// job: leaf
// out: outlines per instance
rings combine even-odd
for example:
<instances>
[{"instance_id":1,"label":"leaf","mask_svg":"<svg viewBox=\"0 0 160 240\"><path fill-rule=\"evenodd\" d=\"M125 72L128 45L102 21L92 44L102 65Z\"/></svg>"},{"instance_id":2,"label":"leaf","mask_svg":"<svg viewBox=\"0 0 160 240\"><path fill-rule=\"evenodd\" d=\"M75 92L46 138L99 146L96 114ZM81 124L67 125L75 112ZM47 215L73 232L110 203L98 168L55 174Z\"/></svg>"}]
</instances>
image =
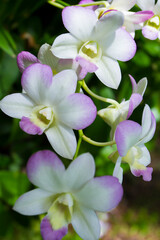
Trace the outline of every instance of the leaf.
<instances>
[{"instance_id":1,"label":"leaf","mask_svg":"<svg viewBox=\"0 0 160 240\"><path fill-rule=\"evenodd\" d=\"M8 31L6 30L1 26L0 27L0 48L12 57L15 57L16 45L12 37Z\"/></svg>"}]
</instances>

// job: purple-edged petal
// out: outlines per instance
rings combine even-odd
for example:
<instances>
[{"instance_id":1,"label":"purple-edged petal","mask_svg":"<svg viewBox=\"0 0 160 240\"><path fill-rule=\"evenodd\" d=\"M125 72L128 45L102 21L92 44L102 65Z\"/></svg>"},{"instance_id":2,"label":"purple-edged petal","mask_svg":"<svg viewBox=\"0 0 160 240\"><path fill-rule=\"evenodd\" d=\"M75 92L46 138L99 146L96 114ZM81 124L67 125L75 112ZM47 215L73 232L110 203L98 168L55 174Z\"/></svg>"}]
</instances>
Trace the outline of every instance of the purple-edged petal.
<instances>
[{"instance_id":1,"label":"purple-edged petal","mask_svg":"<svg viewBox=\"0 0 160 240\"><path fill-rule=\"evenodd\" d=\"M76 59L77 63L78 62L82 68L84 72L88 72L92 73L96 71L98 68L95 64L87 60L80 56L77 56Z\"/></svg>"},{"instance_id":2,"label":"purple-edged petal","mask_svg":"<svg viewBox=\"0 0 160 240\"><path fill-rule=\"evenodd\" d=\"M83 42L79 40L75 37L72 35L68 33L64 34L63 34L57 37L53 43L53 44L51 48L52 53L56 56L63 59L68 59L73 58L73 59L77 56L79 48L83 43Z\"/></svg>"},{"instance_id":3,"label":"purple-edged petal","mask_svg":"<svg viewBox=\"0 0 160 240\"><path fill-rule=\"evenodd\" d=\"M71 222L73 227L76 232L82 239L89 240L95 240L99 239L100 235L100 227L99 220L95 212L92 210L83 206L77 204L74 208L74 209Z\"/></svg>"},{"instance_id":4,"label":"purple-edged petal","mask_svg":"<svg viewBox=\"0 0 160 240\"><path fill-rule=\"evenodd\" d=\"M148 82L146 77L141 79L137 84L135 80L130 74L129 76L131 81L132 87L132 91L133 93L137 93L141 95L142 96L143 96L147 86Z\"/></svg>"},{"instance_id":5,"label":"purple-edged petal","mask_svg":"<svg viewBox=\"0 0 160 240\"><path fill-rule=\"evenodd\" d=\"M60 240L67 234L68 230L68 228L66 226L58 230L54 230L51 225L47 217L44 217L41 223L40 230L41 228L41 234L43 238L43 240Z\"/></svg>"},{"instance_id":6,"label":"purple-edged petal","mask_svg":"<svg viewBox=\"0 0 160 240\"><path fill-rule=\"evenodd\" d=\"M12 94L5 97L0 101L0 107L2 111L6 114L11 117L20 119L24 116L29 116L34 106L34 103L26 94L22 93L14 93L16 94Z\"/></svg>"},{"instance_id":7,"label":"purple-edged petal","mask_svg":"<svg viewBox=\"0 0 160 240\"><path fill-rule=\"evenodd\" d=\"M121 71L119 65L117 61L111 58L103 56L99 62L97 62L98 69L95 73L96 75L103 84L111 88L116 89L117 89L120 83L121 79Z\"/></svg>"},{"instance_id":8,"label":"purple-edged petal","mask_svg":"<svg viewBox=\"0 0 160 240\"><path fill-rule=\"evenodd\" d=\"M62 101L67 97L72 94L75 93L77 84L77 76L75 71L71 69L66 69L68 70L64 70L55 75L52 80L52 84L48 90L47 93L47 98L48 104L52 104L55 105Z\"/></svg>"},{"instance_id":9,"label":"purple-edged petal","mask_svg":"<svg viewBox=\"0 0 160 240\"><path fill-rule=\"evenodd\" d=\"M29 160L27 164L27 174L30 181L35 185L41 188L51 192L54 194L58 193L62 191L61 176L65 169L63 164L56 154L48 150L43 150L45 151L40 151L32 155Z\"/></svg>"},{"instance_id":10,"label":"purple-edged petal","mask_svg":"<svg viewBox=\"0 0 160 240\"><path fill-rule=\"evenodd\" d=\"M135 93L137 92L137 84L134 78L130 75L129 76L132 86L132 92Z\"/></svg>"},{"instance_id":11,"label":"purple-edged petal","mask_svg":"<svg viewBox=\"0 0 160 240\"><path fill-rule=\"evenodd\" d=\"M44 132L43 131L40 127L36 126L33 122L31 122L30 118L26 117L22 117L22 118L19 124L21 129L25 132L32 135L36 135L36 134L40 135Z\"/></svg>"},{"instance_id":12,"label":"purple-edged petal","mask_svg":"<svg viewBox=\"0 0 160 240\"><path fill-rule=\"evenodd\" d=\"M144 170L137 170L133 168L131 170L132 174L137 177L138 177L142 176L144 181L151 181L152 180L152 176L153 168L149 167L148 167Z\"/></svg>"},{"instance_id":13,"label":"purple-edged petal","mask_svg":"<svg viewBox=\"0 0 160 240\"><path fill-rule=\"evenodd\" d=\"M121 28L116 31L115 37L113 40L112 44L109 46L107 47L106 45L105 55L115 59L118 60L123 61L127 61L134 57L134 56L136 52L136 48L137 50L136 44L134 40L130 34L124 29ZM104 49L104 44L103 47Z\"/></svg>"},{"instance_id":14,"label":"purple-edged petal","mask_svg":"<svg viewBox=\"0 0 160 240\"><path fill-rule=\"evenodd\" d=\"M96 117L97 111L96 107L91 99L87 96L83 94L79 93L77 93L70 95L70 96L62 101L57 107L57 115L59 120L69 127L77 130L86 128L87 127L94 121Z\"/></svg>"},{"instance_id":15,"label":"purple-edged petal","mask_svg":"<svg viewBox=\"0 0 160 240\"><path fill-rule=\"evenodd\" d=\"M49 44L45 43L46 44L43 44L39 50L38 54L38 58L41 63L44 64L45 64L51 67L53 71L54 69L55 71L56 66L57 66L59 59L53 55L53 53L51 51L51 46Z\"/></svg>"},{"instance_id":16,"label":"purple-edged petal","mask_svg":"<svg viewBox=\"0 0 160 240\"><path fill-rule=\"evenodd\" d=\"M125 156L130 148L135 145L138 141L140 137L141 131L142 133L142 128L138 123L128 120L127 120L120 123L119 124L116 129L115 135L115 139L117 146L118 151L120 156Z\"/></svg>"},{"instance_id":17,"label":"purple-edged petal","mask_svg":"<svg viewBox=\"0 0 160 240\"><path fill-rule=\"evenodd\" d=\"M64 124L59 123L56 125L52 126L48 129L45 132L48 139L48 140L53 148L57 153L63 157L70 159L72 159L75 153L77 145L77 143L75 135L72 129L64 125Z\"/></svg>"},{"instance_id":18,"label":"purple-edged petal","mask_svg":"<svg viewBox=\"0 0 160 240\"><path fill-rule=\"evenodd\" d=\"M80 4L84 4L93 3L95 2L92 0L82 0L78 3ZM86 8L90 9L94 11L96 10L98 6L93 6L95 5L86 7Z\"/></svg>"},{"instance_id":19,"label":"purple-edged petal","mask_svg":"<svg viewBox=\"0 0 160 240\"><path fill-rule=\"evenodd\" d=\"M21 81L23 89L24 89L28 96L38 104L44 104L47 97L47 91L51 85L52 83L52 76L53 78L52 70L49 66L41 64L35 63L37 64L33 64L26 69L25 70L23 73Z\"/></svg>"},{"instance_id":20,"label":"purple-edged petal","mask_svg":"<svg viewBox=\"0 0 160 240\"><path fill-rule=\"evenodd\" d=\"M143 27L142 32L143 36L148 39L153 40L157 39L158 37L158 35L159 31L155 28L147 25Z\"/></svg>"},{"instance_id":21,"label":"purple-edged petal","mask_svg":"<svg viewBox=\"0 0 160 240\"><path fill-rule=\"evenodd\" d=\"M13 208L13 210L14 210L24 215L28 215L29 216L42 214L48 211L53 202L54 198L53 194L50 192L45 191L41 189L35 189L33 190L28 192L22 195L16 202Z\"/></svg>"},{"instance_id":22,"label":"purple-edged petal","mask_svg":"<svg viewBox=\"0 0 160 240\"><path fill-rule=\"evenodd\" d=\"M97 17L94 11L91 10L86 8L74 6L70 6L72 7L66 7L62 12L62 17L65 28L72 34L77 38L85 42L86 40L87 42L89 38L90 40L90 36L97 21Z\"/></svg>"},{"instance_id":23,"label":"purple-edged petal","mask_svg":"<svg viewBox=\"0 0 160 240\"><path fill-rule=\"evenodd\" d=\"M17 64L20 71L22 72L29 66L34 63L39 63L39 60L32 54L26 51L24 51L20 52L17 56Z\"/></svg>"},{"instance_id":24,"label":"purple-edged petal","mask_svg":"<svg viewBox=\"0 0 160 240\"><path fill-rule=\"evenodd\" d=\"M126 0L113 0L111 4L111 8L113 8L124 11L125 9L126 11L131 9L136 3L136 0L128 0L130 1Z\"/></svg>"},{"instance_id":25,"label":"purple-edged petal","mask_svg":"<svg viewBox=\"0 0 160 240\"><path fill-rule=\"evenodd\" d=\"M131 96L129 103L129 108L127 118L128 119L131 115L136 107L140 104L142 100L142 96L141 95L137 93L133 93Z\"/></svg>"},{"instance_id":26,"label":"purple-edged petal","mask_svg":"<svg viewBox=\"0 0 160 240\"><path fill-rule=\"evenodd\" d=\"M65 173L65 182L67 183L67 187L71 190L76 190L82 187L85 183L93 178L95 173L95 163L93 158L91 154L87 153L83 154L78 157L70 164Z\"/></svg>"},{"instance_id":27,"label":"purple-edged petal","mask_svg":"<svg viewBox=\"0 0 160 240\"><path fill-rule=\"evenodd\" d=\"M152 11L140 11L138 12L137 12L127 16L127 19L131 21L132 23L137 24L142 23L146 21L155 15L154 14Z\"/></svg>"},{"instance_id":28,"label":"purple-edged petal","mask_svg":"<svg viewBox=\"0 0 160 240\"><path fill-rule=\"evenodd\" d=\"M110 176L105 176L101 177L98 177L93 179L86 184L79 192L75 193L78 202L82 204L86 207L87 207L96 211L100 211L104 212L109 211L114 208L118 205L122 198L123 192L122 186L119 182L117 178Z\"/></svg>"}]
</instances>

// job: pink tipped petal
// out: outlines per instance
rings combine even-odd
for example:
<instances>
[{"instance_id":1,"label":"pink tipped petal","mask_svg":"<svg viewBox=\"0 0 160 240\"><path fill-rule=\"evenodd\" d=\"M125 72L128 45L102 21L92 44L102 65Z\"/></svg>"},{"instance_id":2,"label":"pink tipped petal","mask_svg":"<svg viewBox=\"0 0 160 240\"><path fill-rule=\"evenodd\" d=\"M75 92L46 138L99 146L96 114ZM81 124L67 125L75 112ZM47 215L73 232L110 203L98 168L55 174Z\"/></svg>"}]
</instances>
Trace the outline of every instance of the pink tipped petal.
<instances>
[{"instance_id":1,"label":"pink tipped petal","mask_svg":"<svg viewBox=\"0 0 160 240\"><path fill-rule=\"evenodd\" d=\"M130 148L135 145L138 141L139 140L142 129L140 125L138 123L128 120L121 122L117 127L115 134L115 140L117 145L117 149L120 155L121 156L125 156Z\"/></svg>"},{"instance_id":2,"label":"pink tipped petal","mask_svg":"<svg viewBox=\"0 0 160 240\"><path fill-rule=\"evenodd\" d=\"M131 21L135 24L137 24L142 23L146 21L155 15L154 14L152 11L141 11L134 13L135 14L129 16L130 21Z\"/></svg>"},{"instance_id":3,"label":"pink tipped petal","mask_svg":"<svg viewBox=\"0 0 160 240\"><path fill-rule=\"evenodd\" d=\"M68 33L64 34L63 34L57 37L53 43L52 47L51 48L52 53L57 57L64 59L69 59L73 58L73 59L77 56L79 48L83 43L72 35Z\"/></svg>"},{"instance_id":4,"label":"pink tipped petal","mask_svg":"<svg viewBox=\"0 0 160 240\"><path fill-rule=\"evenodd\" d=\"M81 56L77 56L76 59L76 60L80 65L82 68L83 70L84 68L84 72L88 72L92 73L96 71L98 68L94 63L90 62L82 57Z\"/></svg>"},{"instance_id":5,"label":"pink tipped petal","mask_svg":"<svg viewBox=\"0 0 160 240\"><path fill-rule=\"evenodd\" d=\"M85 183L93 178L95 173L95 163L93 158L91 154L87 153L85 153L76 158L69 166L65 173L65 182L67 183L67 187L69 187L69 189L76 190L81 188Z\"/></svg>"},{"instance_id":6,"label":"pink tipped petal","mask_svg":"<svg viewBox=\"0 0 160 240\"><path fill-rule=\"evenodd\" d=\"M25 91L30 97L33 100L38 104L43 104L47 97L47 91L51 85L52 83L52 76L53 78L52 70L49 66L41 64L35 63L37 64L33 64L26 69L23 73L21 81L22 85L22 86Z\"/></svg>"},{"instance_id":7,"label":"pink tipped petal","mask_svg":"<svg viewBox=\"0 0 160 240\"><path fill-rule=\"evenodd\" d=\"M78 3L80 4L84 4L93 3L95 2L92 0L82 0ZM98 6L87 6L89 7L85 7L94 11L96 10Z\"/></svg>"},{"instance_id":8,"label":"pink tipped petal","mask_svg":"<svg viewBox=\"0 0 160 240\"><path fill-rule=\"evenodd\" d=\"M24 215L28 215L29 216L42 214L48 211L48 210L52 204L54 198L52 193L50 192L45 191L41 189L35 189L33 190L28 192L22 195L16 202L13 208L13 210L14 210Z\"/></svg>"},{"instance_id":9,"label":"pink tipped petal","mask_svg":"<svg viewBox=\"0 0 160 240\"><path fill-rule=\"evenodd\" d=\"M41 228L41 234L43 238L43 240L61 240L67 233L68 232L68 228L66 226L61 228L62 229L57 230L54 230L51 225L47 217L44 217L41 223L40 230Z\"/></svg>"},{"instance_id":10,"label":"pink tipped petal","mask_svg":"<svg viewBox=\"0 0 160 240\"><path fill-rule=\"evenodd\" d=\"M51 192L54 194L58 193L62 191L61 182L61 175L64 171L65 169L63 164L56 154L48 150L43 150L45 151L40 151L32 155L29 160L27 164L27 175L30 181L35 185L41 188Z\"/></svg>"},{"instance_id":11,"label":"pink tipped petal","mask_svg":"<svg viewBox=\"0 0 160 240\"><path fill-rule=\"evenodd\" d=\"M83 94L79 93L76 93L69 96L69 97L65 99L58 105L57 109L57 113L59 120L69 127L77 130L86 128L87 127L94 121L96 117L97 111L96 107L91 99L87 96Z\"/></svg>"},{"instance_id":12,"label":"pink tipped petal","mask_svg":"<svg viewBox=\"0 0 160 240\"><path fill-rule=\"evenodd\" d=\"M131 169L133 175L137 177L138 177L142 176L144 181L151 181L152 180L152 176L153 168L149 167L148 166L145 170L141 170Z\"/></svg>"},{"instance_id":13,"label":"pink tipped petal","mask_svg":"<svg viewBox=\"0 0 160 240\"><path fill-rule=\"evenodd\" d=\"M89 240L95 240L99 239L100 235L100 225L99 220L95 212L89 208L85 208L84 206L76 204L78 205L76 206L75 206L71 222L73 227L76 232L82 239Z\"/></svg>"},{"instance_id":14,"label":"pink tipped petal","mask_svg":"<svg viewBox=\"0 0 160 240\"><path fill-rule=\"evenodd\" d=\"M125 29L121 28L117 30L116 33L115 37L111 45L107 47L106 45L106 49L105 54L106 55L114 59L122 61L127 61L134 57L134 56L136 52L136 48L137 50L136 44L133 38L132 37Z\"/></svg>"},{"instance_id":15,"label":"pink tipped petal","mask_svg":"<svg viewBox=\"0 0 160 240\"><path fill-rule=\"evenodd\" d=\"M111 4L111 7L114 8L114 7L119 10L124 10L122 11L126 10L126 11L131 9L136 3L136 0L128 0L130 1L126 0L113 0Z\"/></svg>"},{"instance_id":16,"label":"pink tipped petal","mask_svg":"<svg viewBox=\"0 0 160 240\"><path fill-rule=\"evenodd\" d=\"M71 69L66 69L68 70L64 70L55 75L52 80L53 82L49 89L48 90L47 94L48 104L51 104L56 105L64 99L75 92L76 91L77 81L77 76L75 71Z\"/></svg>"},{"instance_id":17,"label":"pink tipped petal","mask_svg":"<svg viewBox=\"0 0 160 240\"><path fill-rule=\"evenodd\" d=\"M20 52L17 56L17 64L20 71L22 72L29 66L34 63L39 63L39 60L36 58L38 57L36 57L30 53L26 51L24 51Z\"/></svg>"},{"instance_id":18,"label":"pink tipped petal","mask_svg":"<svg viewBox=\"0 0 160 240\"><path fill-rule=\"evenodd\" d=\"M133 93L131 96L129 103L129 108L127 118L128 119L131 115L136 107L140 104L142 100L142 96L141 95L137 93Z\"/></svg>"},{"instance_id":19,"label":"pink tipped petal","mask_svg":"<svg viewBox=\"0 0 160 240\"><path fill-rule=\"evenodd\" d=\"M111 88L116 89L117 89L120 83L121 79L121 71L119 65L117 61L111 58L103 56L99 62L97 63L98 69L95 73L96 75L103 84Z\"/></svg>"},{"instance_id":20,"label":"pink tipped petal","mask_svg":"<svg viewBox=\"0 0 160 240\"><path fill-rule=\"evenodd\" d=\"M104 212L109 211L117 206L121 200L122 199L123 191L122 185L121 185L116 177L108 176L102 176L104 177L99 177L95 178L90 181L78 192L76 194L78 201L85 206L85 207L90 208L96 211Z\"/></svg>"},{"instance_id":21,"label":"pink tipped petal","mask_svg":"<svg viewBox=\"0 0 160 240\"><path fill-rule=\"evenodd\" d=\"M29 134L34 135L38 134L39 135L43 134L43 130L39 127L37 126L32 122L31 121L28 117L22 117L22 118L19 124L21 129L25 132Z\"/></svg>"},{"instance_id":22,"label":"pink tipped petal","mask_svg":"<svg viewBox=\"0 0 160 240\"><path fill-rule=\"evenodd\" d=\"M97 21L97 17L94 11L91 10L87 8L80 7L74 6L70 6L72 7L66 7L62 12L62 17L65 28L74 36L78 39L79 39L85 42L86 41L89 39L95 25Z\"/></svg>"},{"instance_id":23,"label":"pink tipped petal","mask_svg":"<svg viewBox=\"0 0 160 240\"><path fill-rule=\"evenodd\" d=\"M143 36L148 39L153 40L157 39L158 38L158 34L159 32L156 28L149 26L147 26L147 25L143 27L142 32Z\"/></svg>"},{"instance_id":24,"label":"pink tipped petal","mask_svg":"<svg viewBox=\"0 0 160 240\"><path fill-rule=\"evenodd\" d=\"M75 135L72 129L68 127L61 123L58 123L58 124L51 127L45 131L48 140L55 151L60 155L65 158L72 159L76 151L77 143Z\"/></svg>"},{"instance_id":25,"label":"pink tipped petal","mask_svg":"<svg viewBox=\"0 0 160 240\"><path fill-rule=\"evenodd\" d=\"M34 107L34 103L26 94L22 93L14 93L16 94L12 94L5 97L0 101L0 107L2 111L6 114L11 117L20 119L24 116L29 116L32 111L33 107Z\"/></svg>"},{"instance_id":26,"label":"pink tipped petal","mask_svg":"<svg viewBox=\"0 0 160 240\"><path fill-rule=\"evenodd\" d=\"M130 75L129 75L132 86L132 92L135 93L137 92L137 84L134 78Z\"/></svg>"}]
</instances>

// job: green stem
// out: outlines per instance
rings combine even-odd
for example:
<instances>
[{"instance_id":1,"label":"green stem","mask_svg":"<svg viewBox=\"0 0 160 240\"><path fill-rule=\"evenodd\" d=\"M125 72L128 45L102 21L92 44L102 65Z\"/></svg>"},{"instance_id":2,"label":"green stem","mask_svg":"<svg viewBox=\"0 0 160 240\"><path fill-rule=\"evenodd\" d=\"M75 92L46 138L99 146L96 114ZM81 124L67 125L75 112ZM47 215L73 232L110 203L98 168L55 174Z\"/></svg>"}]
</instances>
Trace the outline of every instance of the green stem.
<instances>
[{"instance_id":1,"label":"green stem","mask_svg":"<svg viewBox=\"0 0 160 240\"><path fill-rule=\"evenodd\" d=\"M83 134L82 137L82 139L92 145L100 147L108 146L112 146L112 145L116 144L115 141L105 142L98 142L94 141Z\"/></svg>"},{"instance_id":2,"label":"green stem","mask_svg":"<svg viewBox=\"0 0 160 240\"><path fill-rule=\"evenodd\" d=\"M77 82L76 94L77 93L79 93L82 85L82 81L81 80Z\"/></svg>"},{"instance_id":3,"label":"green stem","mask_svg":"<svg viewBox=\"0 0 160 240\"><path fill-rule=\"evenodd\" d=\"M75 5L78 6L85 7L97 5L104 5L106 8L108 3L106 2L108 1L98 1L96 2L95 2L83 4Z\"/></svg>"},{"instance_id":4,"label":"green stem","mask_svg":"<svg viewBox=\"0 0 160 240\"><path fill-rule=\"evenodd\" d=\"M85 91L91 96L101 101L112 104L118 107L119 105L120 104L116 101L112 99L102 97L94 93L89 89L84 80L82 82L82 86Z\"/></svg>"},{"instance_id":5,"label":"green stem","mask_svg":"<svg viewBox=\"0 0 160 240\"><path fill-rule=\"evenodd\" d=\"M51 0L48 0L48 3L51 4L51 5L61 9L64 9L66 7L62 5Z\"/></svg>"},{"instance_id":6,"label":"green stem","mask_svg":"<svg viewBox=\"0 0 160 240\"><path fill-rule=\"evenodd\" d=\"M79 138L77 146L76 152L73 158L73 161L76 157L77 158L79 151L82 141L83 131L81 130L77 131L79 132Z\"/></svg>"},{"instance_id":7,"label":"green stem","mask_svg":"<svg viewBox=\"0 0 160 240\"><path fill-rule=\"evenodd\" d=\"M56 0L56 2L64 6L69 6L71 5L61 0Z\"/></svg>"}]
</instances>

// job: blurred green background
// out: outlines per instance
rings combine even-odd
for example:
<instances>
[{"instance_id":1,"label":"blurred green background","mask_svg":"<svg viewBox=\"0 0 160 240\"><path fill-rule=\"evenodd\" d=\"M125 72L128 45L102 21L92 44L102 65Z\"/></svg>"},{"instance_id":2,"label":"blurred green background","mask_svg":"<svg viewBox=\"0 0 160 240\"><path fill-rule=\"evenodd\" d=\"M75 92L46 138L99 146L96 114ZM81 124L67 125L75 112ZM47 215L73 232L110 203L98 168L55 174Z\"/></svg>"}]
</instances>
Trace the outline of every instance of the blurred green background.
<instances>
[{"instance_id":1,"label":"blurred green background","mask_svg":"<svg viewBox=\"0 0 160 240\"><path fill-rule=\"evenodd\" d=\"M105 97L110 97L115 99L120 102L124 99L129 99L131 92L131 85L128 74L131 74L137 81L146 76L148 79L148 86L142 103L135 111L131 119L140 122L143 109L145 103L149 104L157 120L157 129L153 140L146 145L151 152L152 160L151 165L154 169L152 181L148 183L139 178L132 176L127 165L123 165L125 173L123 187L124 185L124 196L120 206L109 214L109 232L103 239L114 240L156 240L160 239L160 209L159 205L160 193L160 85L160 40L152 41L144 39L140 31L136 32L137 51L136 55L131 61L124 63L120 63L123 76L120 86L117 90L112 90L104 86L95 76L88 74L87 79L88 86L96 93ZM44 0L37 1L33 0L22 1L0 0L0 99L9 94L22 91L20 82L21 76L16 63L16 55L23 50L28 51L36 55L40 46L45 43L52 44L56 36L62 33L66 32L61 19L61 10L57 9L50 5ZM52 149L45 136L30 136L21 131L19 127L19 121L11 118L0 112L0 123L1 127L0 134L1 143L0 160L0 240L9 240L13 239L20 240L40 240L40 220L43 216L37 217L30 217L22 216L12 210L12 206L20 195L33 188L26 176L25 167L27 161L31 154L39 150ZM96 160L97 171L96 176L112 174L114 165L107 157L112 151L111 147L100 148L91 146L83 142L80 152L91 152ZM88 128L84 131L86 135L97 141L108 141L110 128L98 117L96 121ZM63 239L72 239L76 240L81 239L71 231L69 235ZM98 110L107 106L106 104L94 100ZM79 1L70 1L66 1L71 4L75 4ZM69 160L63 160L66 166L69 164Z\"/></svg>"}]
</instances>

